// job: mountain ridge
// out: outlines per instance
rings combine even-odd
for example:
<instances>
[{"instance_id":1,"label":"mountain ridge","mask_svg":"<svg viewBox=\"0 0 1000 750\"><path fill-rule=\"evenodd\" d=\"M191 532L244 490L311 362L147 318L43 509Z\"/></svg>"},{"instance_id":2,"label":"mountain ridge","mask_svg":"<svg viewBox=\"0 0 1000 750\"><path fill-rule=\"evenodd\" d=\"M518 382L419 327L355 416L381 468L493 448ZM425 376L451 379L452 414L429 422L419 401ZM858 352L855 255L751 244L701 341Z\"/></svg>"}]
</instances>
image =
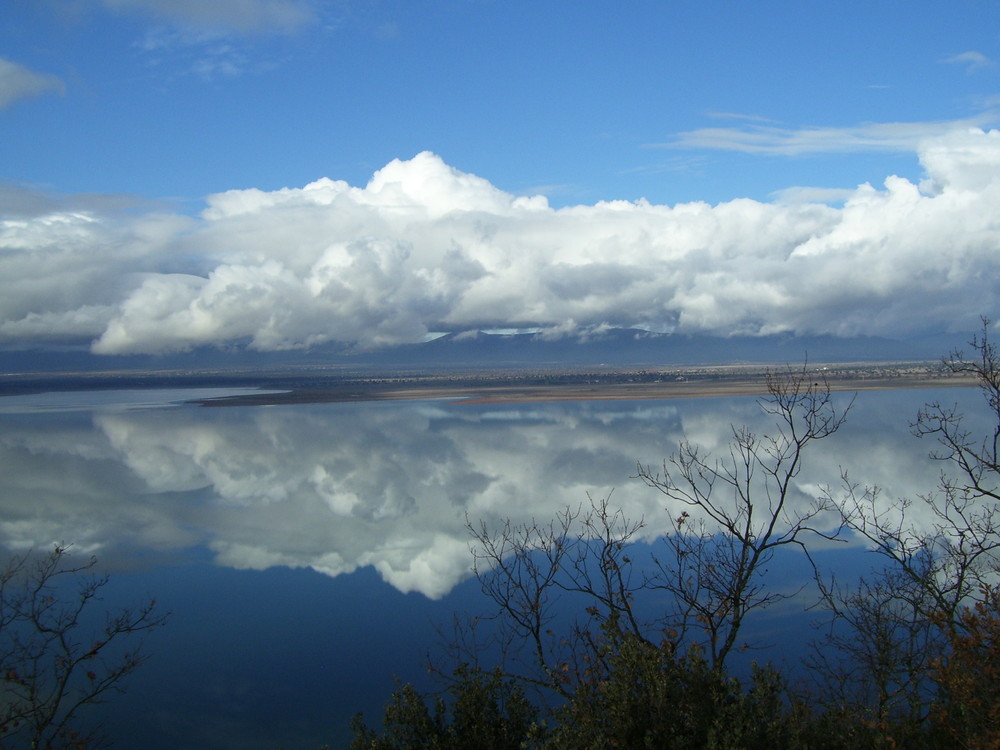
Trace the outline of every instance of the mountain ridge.
<instances>
[{"instance_id":1,"label":"mountain ridge","mask_svg":"<svg viewBox=\"0 0 1000 750\"><path fill-rule=\"evenodd\" d=\"M192 370L267 369L322 367L378 372L405 369L489 369L512 370L538 368L608 368L750 364L917 361L936 360L966 345L972 334L933 334L903 339L876 337L797 336L792 334L720 337L694 334L658 333L637 329L610 329L581 337L571 336L556 338L539 333L502 333L479 331L449 333L426 342L359 351L343 345L328 344L305 350L262 352L245 345L224 350L209 348L181 353L158 355L96 355L83 347L56 349L0 349L0 373Z\"/></svg>"}]
</instances>

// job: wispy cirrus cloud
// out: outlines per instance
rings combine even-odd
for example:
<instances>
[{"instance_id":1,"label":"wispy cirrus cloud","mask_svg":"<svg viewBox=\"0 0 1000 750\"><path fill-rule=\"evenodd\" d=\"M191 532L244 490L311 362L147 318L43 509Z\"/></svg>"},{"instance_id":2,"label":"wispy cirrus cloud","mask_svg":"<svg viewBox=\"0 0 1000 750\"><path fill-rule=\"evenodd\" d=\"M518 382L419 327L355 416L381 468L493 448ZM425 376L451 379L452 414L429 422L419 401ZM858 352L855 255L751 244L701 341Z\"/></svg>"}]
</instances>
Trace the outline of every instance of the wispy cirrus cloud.
<instances>
[{"instance_id":1,"label":"wispy cirrus cloud","mask_svg":"<svg viewBox=\"0 0 1000 750\"><path fill-rule=\"evenodd\" d=\"M997 64L985 55L976 51L967 51L947 58L941 62L952 64L962 65L966 67L966 73L972 73L987 68L993 67Z\"/></svg>"},{"instance_id":2,"label":"wispy cirrus cloud","mask_svg":"<svg viewBox=\"0 0 1000 750\"><path fill-rule=\"evenodd\" d=\"M153 0L100 0L101 4L113 13L134 15L150 22L144 34L134 45L144 54L151 65L197 76L205 81L237 77L254 66L268 66L257 60L248 47L251 37L293 34L321 22L317 0Z\"/></svg>"},{"instance_id":3,"label":"wispy cirrus cloud","mask_svg":"<svg viewBox=\"0 0 1000 750\"><path fill-rule=\"evenodd\" d=\"M65 86L61 79L55 76L36 72L20 64L0 57L0 110L6 109L17 101L22 99L34 97L46 93L64 93Z\"/></svg>"},{"instance_id":4,"label":"wispy cirrus cloud","mask_svg":"<svg viewBox=\"0 0 1000 750\"><path fill-rule=\"evenodd\" d=\"M315 4L309 0L212 0L208 3L204 0L101 0L105 6L114 11L131 11L151 15L160 21L185 30L246 33L286 33L294 31L316 20Z\"/></svg>"},{"instance_id":5,"label":"wispy cirrus cloud","mask_svg":"<svg viewBox=\"0 0 1000 750\"><path fill-rule=\"evenodd\" d=\"M147 57L148 63L153 67L169 66L184 73L193 74L207 81L239 76L249 67L255 64L248 50L231 34L212 32L180 32L165 25L148 30L133 46Z\"/></svg>"},{"instance_id":6,"label":"wispy cirrus cloud","mask_svg":"<svg viewBox=\"0 0 1000 750\"><path fill-rule=\"evenodd\" d=\"M1000 119L996 111L988 111L973 117L955 120L915 122L865 123L856 126L838 127L790 127L750 123L741 127L704 128L678 133L673 140L648 145L661 148L727 150L754 154L778 156L793 156L817 154L875 152L882 153L915 152L929 139L936 138L957 130L986 127Z\"/></svg>"},{"instance_id":7,"label":"wispy cirrus cloud","mask_svg":"<svg viewBox=\"0 0 1000 750\"><path fill-rule=\"evenodd\" d=\"M717 119L725 119L742 120L754 122L765 123L778 124L777 120L754 114L727 112L709 112L707 116Z\"/></svg>"}]
</instances>

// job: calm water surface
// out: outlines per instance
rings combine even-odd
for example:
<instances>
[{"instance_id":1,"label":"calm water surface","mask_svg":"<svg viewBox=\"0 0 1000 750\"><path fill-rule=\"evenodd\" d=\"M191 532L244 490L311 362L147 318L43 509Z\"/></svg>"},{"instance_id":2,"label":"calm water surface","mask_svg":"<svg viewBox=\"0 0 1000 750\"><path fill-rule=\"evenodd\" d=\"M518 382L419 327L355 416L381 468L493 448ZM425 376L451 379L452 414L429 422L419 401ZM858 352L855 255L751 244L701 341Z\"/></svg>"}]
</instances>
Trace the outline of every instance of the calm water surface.
<instances>
[{"instance_id":1,"label":"calm water surface","mask_svg":"<svg viewBox=\"0 0 1000 750\"><path fill-rule=\"evenodd\" d=\"M150 661L130 680L128 693L109 704L104 719L122 748L309 748L346 743L349 717L357 711L377 717L396 677L425 683L424 657L439 642L434 627L448 622L452 612L483 608L475 582L468 580L470 559L466 522L547 519L564 508L607 494L633 518L646 518L649 542L663 530L663 498L633 478L637 462L658 464L685 438L717 453L725 448L735 423L766 431L768 424L754 398L482 405L440 400L205 409L182 402L214 394L203 390L34 395L0 398L0 543L9 553L69 541L79 553L94 553L113 574L108 605L152 597L173 614L169 626L149 639ZM931 445L910 436L907 426L922 403L935 399L976 413L980 397L974 389L863 392L842 432L816 446L795 488L794 503L808 503L848 467L853 479L882 486L887 497L917 494L933 487L941 466L925 459ZM756 625L777 642L788 642L782 628L802 629L773 617Z\"/></svg>"}]
</instances>

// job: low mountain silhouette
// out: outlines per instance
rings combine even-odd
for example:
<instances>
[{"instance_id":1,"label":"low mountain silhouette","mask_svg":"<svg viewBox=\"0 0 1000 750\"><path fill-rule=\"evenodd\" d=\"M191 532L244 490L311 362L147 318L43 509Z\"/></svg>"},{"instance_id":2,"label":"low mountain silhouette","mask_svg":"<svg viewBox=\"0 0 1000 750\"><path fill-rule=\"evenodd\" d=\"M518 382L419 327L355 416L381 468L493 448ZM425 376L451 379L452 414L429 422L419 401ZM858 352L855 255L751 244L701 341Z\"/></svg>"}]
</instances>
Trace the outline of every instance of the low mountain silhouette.
<instances>
[{"instance_id":1,"label":"low mountain silhouette","mask_svg":"<svg viewBox=\"0 0 1000 750\"><path fill-rule=\"evenodd\" d=\"M46 372L94 372L168 370L217 371L254 369L265 370L306 367L326 367L357 371L464 369L604 368L737 364L779 364L809 362L872 362L936 360L956 349L966 348L971 334L937 334L905 339L871 337L799 336L788 334L768 336L719 336L655 333L634 329L609 329L591 335L554 338L538 333L491 333L480 331L447 334L431 341L363 351L344 345L324 345L301 351L259 352L241 344L226 349L204 348L185 353L164 355L94 355L83 346L58 349L0 349L0 373Z\"/></svg>"}]
</instances>

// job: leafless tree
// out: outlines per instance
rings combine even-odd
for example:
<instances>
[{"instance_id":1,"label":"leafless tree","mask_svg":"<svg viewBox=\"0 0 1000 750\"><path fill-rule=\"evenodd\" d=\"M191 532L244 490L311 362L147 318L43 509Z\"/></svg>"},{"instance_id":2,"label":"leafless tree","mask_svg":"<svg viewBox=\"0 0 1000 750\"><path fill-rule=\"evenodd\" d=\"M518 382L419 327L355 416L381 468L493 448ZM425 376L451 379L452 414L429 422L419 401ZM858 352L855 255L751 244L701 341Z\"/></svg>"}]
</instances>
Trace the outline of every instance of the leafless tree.
<instances>
[{"instance_id":1,"label":"leafless tree","mask_svg":"<svg viewBox=\"0 0 1000 750\"><path fill-rule=\"evenodd\" d=\"M874 726L886 726L891 723L916 729L926 720L933 690L927 678L945 652L946 641L926 616L926 592L920 583L890 567L878 571L854 584L843 586L833 579L818 578L823 606L832 614L805 663L820 706L849 711L852 716L865 717Z\"/></svg>"},{"instance_id":2,"label":"leafless tree","mask_svg":"<svg viewBox=\"0 0 1000 750\"><path fill-rule=\"evenodd\" d=\"M667 497L669 526L662 542L667 554L657 558L658 572L646 585L668 592L675 608L664 621L684 638L698 631L713 665L720 670L738 641L746 616L791 595L767 587L762 577L776 552L784 548L806 549L806 537L837 538L841 523L831 515L833 508L828 499L797 497L796 480L802 470L806 449L811 443L831 436L843 425L853 400L841 407L834 401L827 381L815 378L806 367L767 374L767 396L759 402L764 411L775 419L772 433L758 434L744 426L733 426L728 454L714 458L698 446L685 441L658 471L640 464L637 476Z\"/></svg>"},{"instance_id":3,"label":"leafless tree","mask_svg":"<svg viewBox=\"0 0 1000 750\"><path fill-rule=\"evenodd\" d=\"M959 408L937 401L924 405L911 425L914 436L937 441L930 458L942 463L937 490L909 498L886 498L878 487L856 484L845 471L840 489L828 495L849 530L863 541L882 563L854 588L840 586L834 579L819 580L823 604L834 615L830 634L818 643L818 650L827 652L827 664L838 658L841 668L861 677L848 681L828 670L814 670L840 690L853 689L852 701L866 705L875 720L886 720L891 713L917 723L926 719L933 694L933 672L949 642L963 631L963 612L993 595L1000 577L1000 383L1000 355L989 337L990 322L983 318L983 331L969 343L976 355L969 360L958 350L943 361L953 373L974 375L989 410L986 435L976 438Z\"/></svg>"},{"instance_id":4,"label":"leafless tree","mask_svg":"<svg viewBox=\"0 0 1000 750\"><path fill-rule=\"evenodd\" d=\"M485 522L469 527L473 541L474 569L483 590L496 609L485 618L493 625L493 643L500 649L507 672L528 683L553 690L564 697L571 695L580 676L593 670L602 650L598 642L608 628L645 638L645 626L636 616L633 600L644 584L633 576L631 562L626 551L644 525L642 521L631 521L610 503L610 496L599 499L590 498L589 508L566 509L546 525L534 521L518 526L507 523L493 530ZM560 602L567 598L576 598L585 616L569 624L556 622Z\"/></svg>"},{"instance_id":5,"label":"leafless tree","mask_svg":"<svg viewBox=\"0 0 1000 750\"><path fill-rule=\"evenodd\" d=\"M628 519L608 495L578 509L567 509L548 523L470 525L476 576L495 609L472 625L488 624L493 639L487 646L500 650L506 674L570 697L581 679L595 679L613 655L613 644L626 637L659 649L695 645L704 649L714 667L721 673L748 614L787 596L767 588L761 578L776 551L784 547L804 547L807 534L835 538L838 520L822 502L793 495L808 445L831 435L843 424L850 403L842 408L835 403L828 386L805 367L767 376L768 395L759 403L775 421L774 433L760 434L735 426L728 454L716 460L691 443L684 443L659 472L639 465L637 477L669 498L667 536L661 542L668 552L636 565L633 546L646 525L645 519ZM466 623L450 643L463 645L465 654L452 656L459 661L472 661L471 653L485 644L473 636L475 628ZM556 620L575 602L577 615L570 624Z\"/></svg>"},{"instance_id":6,"label":"leafless tree","mask_svg":"<svg viewBox=\"0 0 1000 750\"><path fill-rule=\"evenodd\" d=\"M66 546L60 545L43 555L24 554L11 558L0 574L0 746L37 748L88 747L100 746L101 738L96 730L85 730L79 723L81 708L102 702L111 694L122 690L124 680L144 661L137 637L164 624L167 616L157 612L154 601L106 614L103 627L88 628L87 621L100 606L100 596L109 578L95 574L96 559L92 557L74 563Z\"/></svg>"}]
</instances>

